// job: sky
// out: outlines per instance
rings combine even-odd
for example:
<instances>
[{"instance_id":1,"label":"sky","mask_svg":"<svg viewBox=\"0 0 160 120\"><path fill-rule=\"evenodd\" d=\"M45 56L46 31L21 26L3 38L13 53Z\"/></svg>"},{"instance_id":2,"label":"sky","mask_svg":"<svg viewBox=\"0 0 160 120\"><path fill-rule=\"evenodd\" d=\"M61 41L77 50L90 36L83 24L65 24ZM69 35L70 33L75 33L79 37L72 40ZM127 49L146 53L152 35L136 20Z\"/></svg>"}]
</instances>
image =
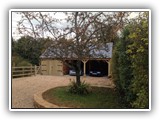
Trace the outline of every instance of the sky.
<instances>
[{"instance_id":1,"label":"sky","mask_svg":"<svg viewBox=\"0 0 160 120\"><path fill-rule=\"evenodd\" d=\"M12 36L15 40L19 39L22 35L20 35L17 29L17 25L18 21L22 20L21 19L21 15L16 13L17 12L12 12ZM63 20L66 16L65 17L64 13L60 12L58 12L53 16L56 17L58 19L62 19ZM132 12L129 17L130 19L135 18L138 14L138 12ZM62 24L56 24L56 26L60 28L64 26L67 26L67 23L63 22ZM29 26L29 24L25 23L26 26ZM50 14L52 17L52 13L51 15L49 11L48 14Z\"/></svg>"},{"instance_id":2,"label":"sky","mask_svg":"<svg viewBox=\"0 0 160 120\"><path fill-rule=\"evenodd\" d=\"M17 28L18 21L22 20L21 19L21 15L19 14L16 13L18 12L12 12L12 35L15 40L20 38L21 36L18 31ZM62 12L58 12L54 15L49 12L46 13L57 18L58 19L64 19L66 17ZM63 27L64 25L68 25L66 23L62 24L58 24L57 22L56 26L59 28ZM29 26L29 24L27 22L23 23L27 26Z\"/></svg>"}]
</instances>

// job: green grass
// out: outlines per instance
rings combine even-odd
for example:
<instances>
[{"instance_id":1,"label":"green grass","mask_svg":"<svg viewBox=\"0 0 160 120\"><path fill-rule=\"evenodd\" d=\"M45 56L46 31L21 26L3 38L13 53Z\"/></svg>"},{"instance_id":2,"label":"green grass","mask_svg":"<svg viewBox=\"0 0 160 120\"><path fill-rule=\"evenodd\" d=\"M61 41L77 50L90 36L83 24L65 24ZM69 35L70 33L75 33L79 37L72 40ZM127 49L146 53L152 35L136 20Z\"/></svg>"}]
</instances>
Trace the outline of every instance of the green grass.
<instances>
[{"instance_id":1,"label":"green grass","mask_svg":"<svg viewBox=\"0 0 160 120\"><path fill-rule=\"evenodd\" d=\"M90 94L86 95L78 95L69 93L67 89L69 88L65 87L58 87L49 90L43 93L43 98L49 102L52 103L62 106L74 108L98 108L113 109L119 109L123 108L123 104L122 106L118 101L118 97L119 98L116 92L112 89L108 88L96 87L92 87L92 92Z\"/></svg>"}]
</instances>

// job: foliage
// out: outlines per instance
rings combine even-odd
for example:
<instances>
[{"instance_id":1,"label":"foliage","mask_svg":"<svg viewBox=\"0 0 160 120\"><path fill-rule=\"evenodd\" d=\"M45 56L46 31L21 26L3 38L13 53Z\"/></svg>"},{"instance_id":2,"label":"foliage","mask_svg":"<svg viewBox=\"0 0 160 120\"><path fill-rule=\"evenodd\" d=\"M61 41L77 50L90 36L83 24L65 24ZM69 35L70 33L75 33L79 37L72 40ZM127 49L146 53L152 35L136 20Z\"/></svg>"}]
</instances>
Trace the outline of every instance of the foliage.
<instances>
[{"instance_id":1,"label":"foliage","mask_svg":"<svg viewBox=\"0 0 160 120\"><path fill-rule=\"evenodd\" d=\"M117 90L122 97L121 99L127 106L131 106L134 108L148 108L149 106L149 77L148 54L148 12L144 12L139 14L139 17L131 21L130 22L123 31L121 39L116 41L116 44L113 53L112 67L113 71L113 76L116 86Z\"/></svg>"},{"instance_id":2,"label":"foliage","mask_svg":"<svg viewBox=\"0 0 160 120\"><path fill-rule=\"evenodd\" d=\"M11 62L12 66L31 66L32 64L28 61L30 60L27 60L22 57L18 54L16 50L16 46L17 42L15 40L14 41L12 37L12 64Z\"/></svg>"},{"instance_id":3,"label":"foliage","mask_svg":"<svg viewBox=\"0 0 160 120\"><path fill-rule=\"evenodd\" d=\"M31 66L32 64L28 61L24 59L20 56L19 55L15 55L13 56L12 57L12 66Z\"/></svg>"},{"instance_id":4,"label":"foliage","mask_svg":"<svg viewBox=\"0 0 160 120\"><path fill-rule=\"evenodd\" d=\"M118 70L119 66L119 61L118 60L119 56L118 52L119 54L118 50L118 46L117 48L118 44L116 41L116 43L113 50L111 62L111 67L112 75L114 82L116 85L117 86L119 79L119 68Z\"/></svg>"},{"instance_id":5,"label":"foliage","mask_svg":"<svg viewBox=\"0 0 160 120\"><path fill-rule=\"evenodd\" d=\"M79 86L74 80L69 82L72 82L70 83L68 91L71 93L75 94L84 95L89 94L90 90L90 88L89 84L85 83L85 81L81 82L81 83Z\"/></svg>"},{"instance_id":6,"label":"foliage","mask_svg":"<svg viewBox=\"0 0 160 120\"><path fill-rule=\"evenodd\" d=\"M129 32L127 28L125 29L124 29L122 34L123 34L122 38L121 38L117 40L113 54L112 63L112 70L113 70L112 72L114 81L116 85L116 89L119 94L121 102L120 100L120 102L125 104L127 106L125 107L130 107L130 102L131 96L128 94L131 94L129 90L130 82L131 84L132 75L131 62L126 53L127 46L129 43L128 39L127 39Z\"/></svg>"},{"instance_id":7,"label":"foliage","mask_svg":"<svg viewBox=\"0 0 160 120\"><path fill-rule=\"evenodd\" d=\"M12 49L13 55L15 54L19 56L20 56L28 61L32 64L35 65L39 65L39 58L42 53L51 42L49 39L40 39L36 40L31 37L27 36L26 37L22 37L16 41L12 41Z\"/></svg>"},{"instance_id":8,"label":"foliage","mask_svg":"<svg viewBox=\"0 0 160 120\"><path fill-rule=\"evenodd\" d=\"M133 77L131 88L136 97L134 101L132 101L132 106L135 108L148 108L149 106L149 66L148 61L149 63L149 58L148 53L149 55L148 48L149 36L148 18L148 13L146 12L142 13L144 14L140 14L138 21L133 21L129 28L130 29L130 33L129 38L132 42L132 44L128 45L128 50L126 51L130 57L132 63L133 73L134 79Z\"/></svg>"}]
</instances>

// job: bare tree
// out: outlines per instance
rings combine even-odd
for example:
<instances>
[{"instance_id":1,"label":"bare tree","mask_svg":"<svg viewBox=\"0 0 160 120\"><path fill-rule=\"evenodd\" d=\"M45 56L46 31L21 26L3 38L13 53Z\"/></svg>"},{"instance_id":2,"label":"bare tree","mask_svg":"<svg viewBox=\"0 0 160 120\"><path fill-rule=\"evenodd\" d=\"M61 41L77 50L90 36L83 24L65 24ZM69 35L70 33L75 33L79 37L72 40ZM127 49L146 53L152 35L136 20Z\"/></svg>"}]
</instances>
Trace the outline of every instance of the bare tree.
<instances>
[{"instance_id":1,"label":"bare tree","mask_svg":"<svg viewBox=\"0 0 160 120\"><path fill-rule=\"evenodd\" d=\"M75 65L67 63L66 64L71 67L74 67L76 71L76 82L79 86L81 84L80 79L80 63L83 59L92 57L93 54L94 56L94 52L93 51L91 56L91 51L98 50L104 46L103 48L106 52L108 50L107 48L106 43L114 40L117 35L117 31L119 30L123 27L128 15L128 12L88 12L83 11L83 12L76 11L74 12L65 12L61 13L57 12L19 12L17 13L22 15L22 19L19 21L18 28L19 32L22 34L30 35L34 37L34 38L49 37L53 39L53 43L49 49L54 53L54 57L64 62L68 58L72 58L77 60ZM64 18L57 18L55 17L59 14L63 14ZM99 55L99 56L103 57L107 57L100 54Z\"/></svg>"}]
</instances>

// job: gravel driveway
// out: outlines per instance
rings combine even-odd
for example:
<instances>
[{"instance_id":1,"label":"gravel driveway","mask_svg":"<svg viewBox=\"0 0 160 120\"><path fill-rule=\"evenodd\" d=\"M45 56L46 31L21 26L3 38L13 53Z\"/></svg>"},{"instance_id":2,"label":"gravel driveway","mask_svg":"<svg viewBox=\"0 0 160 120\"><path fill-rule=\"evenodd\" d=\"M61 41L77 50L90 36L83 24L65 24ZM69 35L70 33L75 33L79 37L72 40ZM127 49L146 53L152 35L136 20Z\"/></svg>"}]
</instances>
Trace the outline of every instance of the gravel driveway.
<instances>
[{"instance_id":1,"label":"gravel driveway","mask_svg":"<svg viewBox=\"0 0 160 120\"><path fill-rule=\"evenodd\" d=\"M38 76L27 77L12 79L12 108L34 108L33 103L33 96L34 94L39 92L42 91L55 87L60 86L64 86L69 84L70 83L70 79L75 79L75 77L73 76L48 76L36 75ZM92 85L101 86L108 86L112 85L112 82L106 77L91 77L85 76L87 77L81 77L81 80L85 80L88 83Z\"/></svg>"}]
</instances>

